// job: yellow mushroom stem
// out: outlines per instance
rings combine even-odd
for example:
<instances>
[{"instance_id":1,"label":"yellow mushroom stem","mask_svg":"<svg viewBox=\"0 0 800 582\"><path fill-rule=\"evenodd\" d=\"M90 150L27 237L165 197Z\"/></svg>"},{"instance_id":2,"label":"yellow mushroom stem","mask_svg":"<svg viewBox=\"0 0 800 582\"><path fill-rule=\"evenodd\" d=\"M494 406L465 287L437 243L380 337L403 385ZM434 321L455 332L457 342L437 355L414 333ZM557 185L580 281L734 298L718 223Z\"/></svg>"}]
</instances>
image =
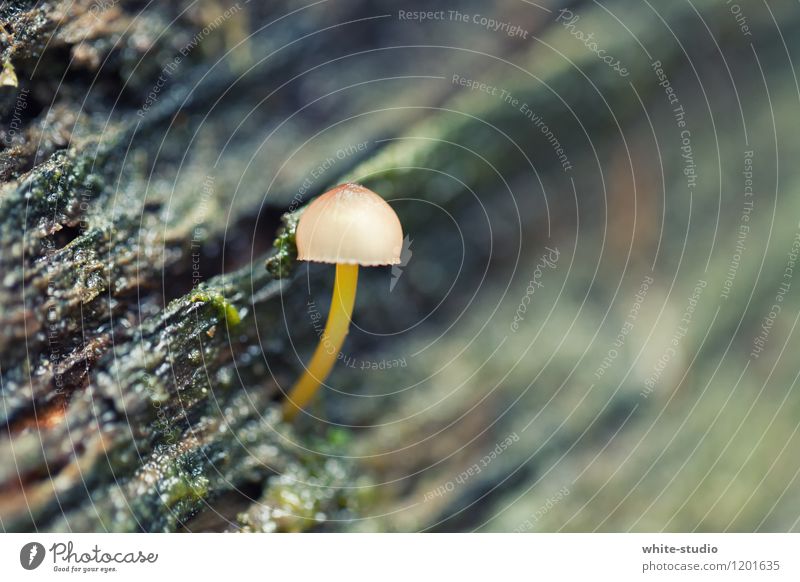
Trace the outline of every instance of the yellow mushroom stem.
<instances>
[{"instance_id":1,"label":"yellow mushroom stem","mask_svg":"<svg viewBox=\"0 0 800 582\"><path fill-rule=\"evenodd\" d=\"M283 406L283 416L285 421L291 421L296 415L313 397L321 384L325 381L338 358L343 343L349 329L356 294L358 277L358 264L337 264L330 310L324 331L310 362L302 375L291 389Z\"/></svg>"}]
</instances>

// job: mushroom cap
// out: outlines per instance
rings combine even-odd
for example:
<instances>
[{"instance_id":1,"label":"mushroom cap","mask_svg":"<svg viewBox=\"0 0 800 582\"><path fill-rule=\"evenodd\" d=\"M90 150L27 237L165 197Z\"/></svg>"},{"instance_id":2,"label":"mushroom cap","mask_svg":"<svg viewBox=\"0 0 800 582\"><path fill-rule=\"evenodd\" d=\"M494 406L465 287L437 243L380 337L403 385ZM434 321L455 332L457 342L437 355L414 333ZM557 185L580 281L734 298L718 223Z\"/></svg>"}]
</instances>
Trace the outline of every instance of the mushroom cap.
<instances>
[{"instance_id":1,"label":"mushroom cap","mask_svg":"<svg viewBox=\"0 0 800 582\"><path fill-rule=\"evenodd\" d=\"M363 266L399 264L403 240L402 228L396 213L385 200L370 190L357 184L348 183L336 187L320 196L310 203L301 216L296 231L296 242L299 260L329 263L357 264Z\"/></svg>"}]
</instances>

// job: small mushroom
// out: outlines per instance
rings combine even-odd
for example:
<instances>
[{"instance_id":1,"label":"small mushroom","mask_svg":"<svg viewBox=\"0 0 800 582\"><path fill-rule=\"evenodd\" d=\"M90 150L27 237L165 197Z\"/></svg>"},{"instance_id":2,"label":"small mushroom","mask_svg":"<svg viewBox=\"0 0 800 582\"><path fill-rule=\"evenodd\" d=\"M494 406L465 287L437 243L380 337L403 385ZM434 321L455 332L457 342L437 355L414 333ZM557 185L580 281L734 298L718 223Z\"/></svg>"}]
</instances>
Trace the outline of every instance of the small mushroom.
<instances>
[{"instance_id":1,"label":"small mushroom","mask_svg":"<svg viewBox=\"0 0 800 582\"><path fill-rule=\"evenodd\" d=\"M329 315L319 343L306 369L289 392L283 407L284 420L290 421L310 401L333 367L349 329L356 294L359 266L393 265L399 263L403 237L401 224L396 214L386 201L370 190L360 185L349 183L338 186L315 199L301 215L296 231L296 241L299 260L336 264L336 272Z\"/></svg>"}]
</instances>

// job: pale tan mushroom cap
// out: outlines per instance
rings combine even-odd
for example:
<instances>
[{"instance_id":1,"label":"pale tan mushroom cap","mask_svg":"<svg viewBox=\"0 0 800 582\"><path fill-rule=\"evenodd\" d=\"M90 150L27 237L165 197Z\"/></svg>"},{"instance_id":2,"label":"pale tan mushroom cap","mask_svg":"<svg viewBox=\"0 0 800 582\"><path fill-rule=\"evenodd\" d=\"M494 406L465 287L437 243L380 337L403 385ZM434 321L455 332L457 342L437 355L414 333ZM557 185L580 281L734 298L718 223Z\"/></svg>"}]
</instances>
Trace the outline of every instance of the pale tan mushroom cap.
<instances>
[{"instance_id":1,"label":"pale tan mushroom cap","mask_svg":"<svg viewBox=\"0 0 800 582\"><path fill-rule=\"evenodd\" d=\"M370 190L360 185L348 183L338 186L315 199L301 215L296 231L296 242L299 260L332 263L357 264L363 266L399 264L403 238L402 228L396 213L385 200Z\"/></svg>"}]
</instances>

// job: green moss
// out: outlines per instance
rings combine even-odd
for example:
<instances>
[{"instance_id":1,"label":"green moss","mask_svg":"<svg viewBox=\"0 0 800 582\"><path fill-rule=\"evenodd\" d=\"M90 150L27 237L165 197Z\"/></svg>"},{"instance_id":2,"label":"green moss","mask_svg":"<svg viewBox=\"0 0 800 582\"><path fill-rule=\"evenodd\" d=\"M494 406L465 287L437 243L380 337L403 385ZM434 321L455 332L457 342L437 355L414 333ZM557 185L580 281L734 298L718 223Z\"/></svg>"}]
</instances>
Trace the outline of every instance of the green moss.
<instances>
[{"instance_id":1,"label":"green moss","mask_svg":"<svg viewBox=\"0 0 800 582\"><path fill-rule=\"evenodd\" d=\"M294 450L296 456L283 467L280 474L270 478L264 494L257 504L253 504L248 511L240 513L237 517L241 530L247 532L298 532L325 528L331 519L337 520L357 515L359 511L359 496L363 480L353 489L352 484L358 480L349 461L340 457L345 449L341 446L346 440L345 431L331 430L324 434L296 438L305 445Z\"/></svg>"},{"instance_id":2,"label":"green moss","mask_svg":"<svg viewBox=\"0 0 800 582\"><path fill-rule=\"evenodd\" d=\"M214 306L220 318L226 320L229 326L235 326L239 324L241 319L238 311L232 303L227 300L220 292L205 290L196 290L190 296L189 300L194 303L198 302L209 303Z\"/></svg>"},{"instance_id":3,"label":"green moss","mask_svg":"<svg viewBox=\"0 0 800 582\"><path fill-rule=\"evenodd\" d=\"M46 161L38 166L22 179L19 184L11 183L10 189L6 194L10 203L0 206L0 222L23 229L27 232L36 233L38 228L43 227L50 228L55 221L61 223L81 215L81 205L94 200L103 189L104 181L92 168L102 168L106 158L92 148L88 148L79 155L65 151L57 151Z\"/></svg>"},{"instance_id":4,"label":"green moss","mask_svg":"<svg viewBox=\"0 0 800 582\"><path fill-rule=\"evenodd\" d=\"M16 73L14 68L10 61L7 60L2 63L2 71L0 71L0 86L9 86L18 87L18 81Z\"/></svg>"},{"instance_id":5,"label":"green moss","mask_svg":"<svg viewBox=\"0 0 800 582\"><path fill-rule=\"evenodd\" d=\"M342 428L335 427L329 429L327 432L327 443L335 449L346 450L352 439L352 433Z\"/></svg>"},{"instance_id":6,"label":"green moss","mask_svg":"<svg viewBox=\"0 0 800 582\"><path fill-rule=\"evenodd\" d=\"M275 253L267 259L265 265L268 272L276 278L282 278L286 277L291 273L297 258L296 240L295 235L298 222L303 210L303 209L297 211L284 214L282 220L284 225L279 231L274 243Z\"/></svg>"},{"instance_id":7,"label":"green moss","mask_svg":"<svg viewBox=\"0 0 800 582\"><path fill-rule=\"evenodd\" d=\"M201 449L185 449L178 445L163 445L154 452L151 462L139 472L135 496L130 499L131 508L139 520L145 519L151 524L150 531L167 531L175 529L178 522L178 516L185 516L197 511L209 495L211 480L208 473L214 469L207 462ZM167 515L159 515L159 508L171 508Z\"/></svg>"}]
</instances>

